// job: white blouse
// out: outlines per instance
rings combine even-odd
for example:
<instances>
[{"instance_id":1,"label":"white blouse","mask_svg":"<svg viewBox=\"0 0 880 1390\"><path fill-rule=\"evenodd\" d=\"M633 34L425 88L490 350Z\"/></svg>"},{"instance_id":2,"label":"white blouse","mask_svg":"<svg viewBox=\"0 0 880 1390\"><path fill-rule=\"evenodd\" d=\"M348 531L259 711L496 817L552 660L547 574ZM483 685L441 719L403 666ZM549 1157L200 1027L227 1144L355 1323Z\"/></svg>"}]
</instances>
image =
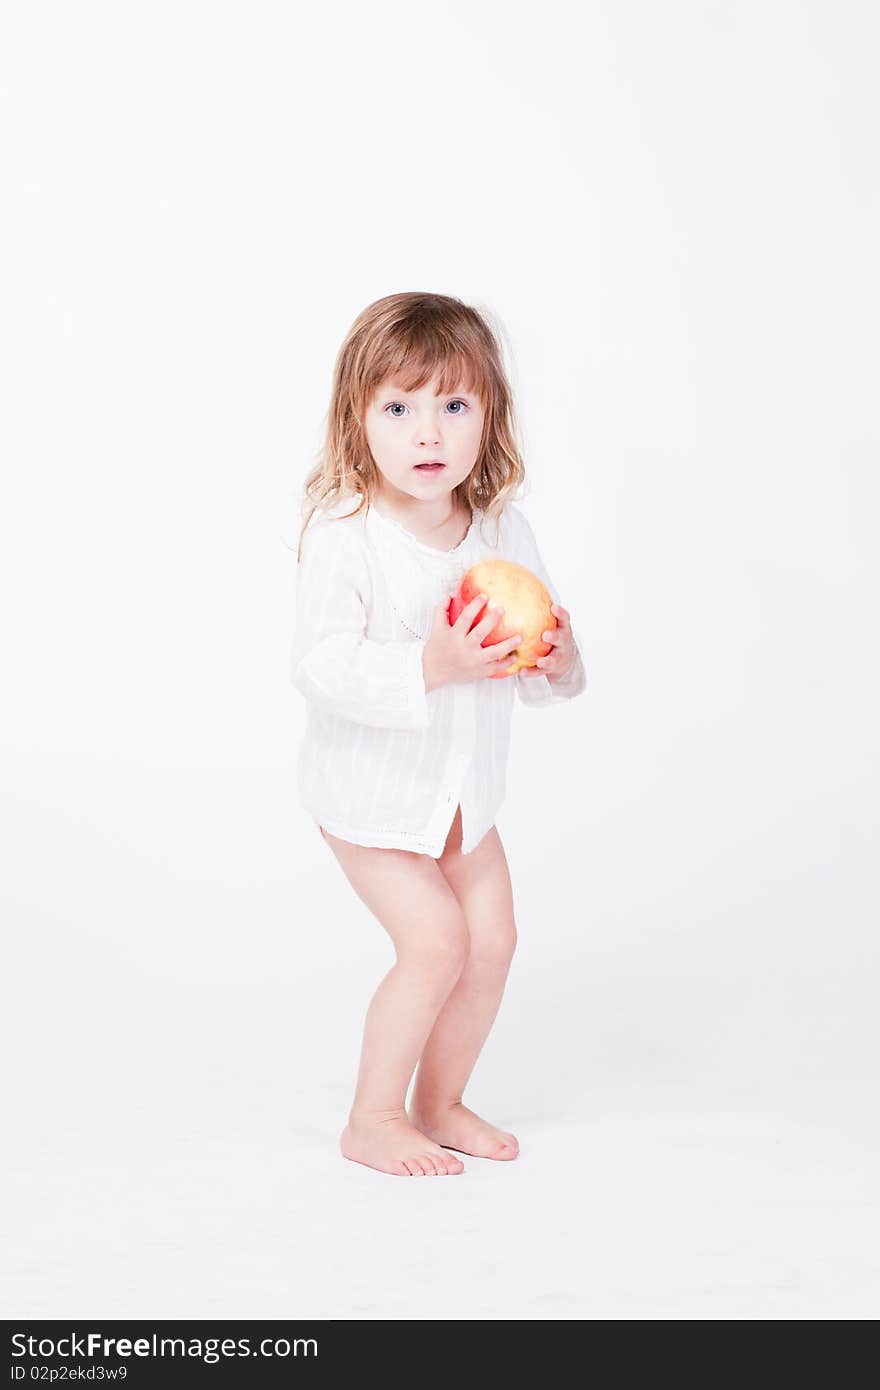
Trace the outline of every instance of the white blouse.
<instances>
[{"instance_id":1,"label":"white blouse","mask_svg":"<svg viewBox=\"0 0 880 1390\"><path fill-rule=\"evenodd\" d=\"M450 683L425 691L422 657L436 603L454 592L467 569L482 559L502 557L523 564L540 577L556 603L561 601L542 561L529 521L515 504L506 503L497 521L476 508L466 537L449 552L428 545L374 507L353 517L359 498L346 495L328 511L315 513L306 530L297 577L295 635L292 656L292 682L307 700L307 720L297 762L298 798L317 824L339 838L365 846L396 847L439 857L460 803L463 853L472 852L493 824L504 795L514 688L525 706L543 705L574 697L585 689L586 679L577 632L575 663L561 682L534 675Z\"/></svg>"}]
</instances>

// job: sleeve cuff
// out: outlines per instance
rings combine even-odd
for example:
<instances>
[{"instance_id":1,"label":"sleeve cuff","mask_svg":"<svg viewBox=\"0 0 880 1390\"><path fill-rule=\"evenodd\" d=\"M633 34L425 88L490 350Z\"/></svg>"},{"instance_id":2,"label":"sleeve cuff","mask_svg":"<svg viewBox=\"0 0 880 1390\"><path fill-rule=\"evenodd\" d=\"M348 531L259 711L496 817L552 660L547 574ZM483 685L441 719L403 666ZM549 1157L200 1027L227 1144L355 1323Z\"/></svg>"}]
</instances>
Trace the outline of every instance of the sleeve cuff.
<instances>
[{"instance_id":1,"label":"sleeve cuff","mask_svg":"<svg viewBox=\"0 0 880 1390\"><path fill-rule=\"evenodd\" d=\"M573 698L584 691L587 684L586 673L581 654L581 647L576 633L572 630L575 647L575 659L570 669L562 679L553 683L543 673L539 676L518 674L516 678L521 699L524 704L539 706Z\"/></svg>"}]
</instances>

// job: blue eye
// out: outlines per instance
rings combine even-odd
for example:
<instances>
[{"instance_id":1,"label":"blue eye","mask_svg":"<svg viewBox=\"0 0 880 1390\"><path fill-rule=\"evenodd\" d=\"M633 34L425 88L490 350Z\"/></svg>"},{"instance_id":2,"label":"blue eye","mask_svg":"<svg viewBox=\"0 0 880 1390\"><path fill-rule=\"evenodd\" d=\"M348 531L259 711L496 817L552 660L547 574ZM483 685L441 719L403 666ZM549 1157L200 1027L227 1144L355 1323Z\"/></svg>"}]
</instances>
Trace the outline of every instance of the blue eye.
<instances>
[{"instance_id":1,"label":"blue eye","mask_svg":"<svg viewBox=\"0 0 880 1390\"><path fill-rule=\"evenodd\" d=\"M470 408L466 402L458 399L449 402L448 405L457 405L462 408L452 413L454 416L458 416L468 411ZM385 409L384 414L399 407L403 409L408 408L400 402L391 402ZM390 418L401 419L402 417L396 414Z\"/></svg>"}]
</instances>

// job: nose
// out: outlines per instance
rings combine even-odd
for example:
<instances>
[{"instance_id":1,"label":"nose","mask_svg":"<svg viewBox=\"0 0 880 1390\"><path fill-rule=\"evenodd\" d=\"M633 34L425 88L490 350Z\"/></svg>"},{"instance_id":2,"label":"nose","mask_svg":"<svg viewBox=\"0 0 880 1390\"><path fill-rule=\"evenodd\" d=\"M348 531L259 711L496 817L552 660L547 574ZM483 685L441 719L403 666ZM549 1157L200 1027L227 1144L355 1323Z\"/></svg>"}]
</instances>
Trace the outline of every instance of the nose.
<instances>
[{"instance_id":1,"label":"nose","mask_svg":"<svg viewBox=\"0 0 880 1390\"><path fill-rule=\"evenodd\" d=\"M419 418L415 429L414 437L417 443L426 446L437 446L440 441L440 431L436 420L429 415L425 418Z\"/></svg>"}]
</instances>

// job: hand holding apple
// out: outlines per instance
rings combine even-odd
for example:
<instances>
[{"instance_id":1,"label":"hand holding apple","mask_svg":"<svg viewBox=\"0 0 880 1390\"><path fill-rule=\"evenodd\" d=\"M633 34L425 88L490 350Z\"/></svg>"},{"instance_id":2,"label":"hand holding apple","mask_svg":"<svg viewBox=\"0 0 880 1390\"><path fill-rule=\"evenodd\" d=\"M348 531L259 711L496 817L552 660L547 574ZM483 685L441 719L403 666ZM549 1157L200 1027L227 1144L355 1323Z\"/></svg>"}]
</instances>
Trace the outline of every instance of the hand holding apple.
<instances>
[{"instance_id":1,"label":"hand holding apple","mask_svg":"<svg viewBox=\"0 0 880 1390\"><path fill-rule=\"evenodd\" d=\"M498 674L507 675L523 670L538 674L560 674L566 655L564 630L556 638L557 618L551 596L542 581L528 568L517 563L500 559L491 559L477 563L468 570L450 604L450 621L454 621L476 594L487 594L491 602L500 606L502 616L483 641L485 645L505 642L517 630L522 636L512 654L514 660ZM549 660L558 642L560 658L548 669L540 663Z\"/></svg>"},{"instance_id":2,"label":"hand holding apple","mask_svg":"<svg viewBox=\"0 0 880 1390\"><path fill-rule=\"evenodd\" d=\"M569 612L559 604L553 603L550 608L556 620L555 627L544 632L541 637L551 644L552 651L536 660L535 666L524 668L523 673L526 677L545 674L551 682L561 679L568 673L575 659L575 649Z\"/></svg>"},{"instance_id":3,"label":"hand holding apple","mask_svg":"<svg viewBox=\"0 0 880 1390\"><path fill-rule=\"evenodd\" d=\"M487 594L479 591L456 615L452 622L450 598L443 598L435 607L431 630L423 651L423 671L426 691L450 682L467 682L490 676L503 676L512 650L522 641L523 635L518 632L490 645L484 640L498 625L499 610L490 608L482 618L478 619L479 612L486 606Z\"/></svg>"}]
</instances>

